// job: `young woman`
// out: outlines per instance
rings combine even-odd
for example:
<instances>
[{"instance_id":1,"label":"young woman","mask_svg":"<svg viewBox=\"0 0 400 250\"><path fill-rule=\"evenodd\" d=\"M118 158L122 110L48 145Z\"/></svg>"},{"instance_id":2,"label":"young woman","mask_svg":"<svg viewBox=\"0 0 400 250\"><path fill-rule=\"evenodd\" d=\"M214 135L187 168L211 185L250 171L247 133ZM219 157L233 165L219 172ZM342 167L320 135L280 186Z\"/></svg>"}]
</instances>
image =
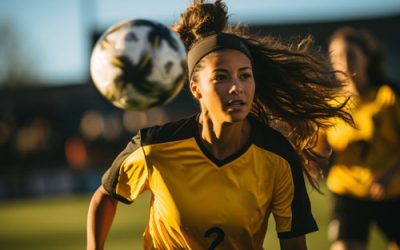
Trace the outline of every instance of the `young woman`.
<instances>
[{"instance_id":1,"label":"young woman","mask_svg":"<svg viewBox=\"0 0 400 250\"><path fill-rule=\"evenodd\" d=\"M236 30L227 28L228 19L227 8L223 2L207 3L203 1L195 1L181 16L181 21L172 27L178 33L188 49L188 82L190 90L200 106L201 112L189 118L154 127L142 129L117 158L102 179L102 185L93 196L88 213L88 249L102 249L116 210L117 200L130 204L144 191L151 191L150 220L144 234L144 249L262 249L270 213L274 216L281 249L306 249L305 235L318 229L313 218L303 176L304 171L315 186L315 178L309 173L316 173L306 167L312 153L308 141L319 127L327 126L326 120L334 115L348 121L352 118L341 109L341 105L331 106L335 92L340 85L321 58L309 51L310 40L305 40L297 47L285 46L270 37L249 37ZM280 132L271 127L280 128Z\"/></svg>"},{"instance_id":2,"label":"young woman","mask_svg":"<svg viewBox=\"0 0 400 250\"><path fill-rule=\"evenodd\" d=\"M375 222L391 243L391 249L400 249L400 162L399 158L400 148L400 103L393 84L387 75L384 55L381 48L375 39L368 32L347 27L339 28L333 35L329 44L332 63L336 70L346 73L350 77L346 91L352 96L349 107L356 124L356 128L349 127L345 124L339 123L327 132L328 141L336 153L336 159L328 174L327 186L333 193L334 208L332 221L330 227L332 245L331 250L357 249L361 250L366 249L370 226ZM345 75L339 73L340 77Z\"/></svg>"}]
</instances>

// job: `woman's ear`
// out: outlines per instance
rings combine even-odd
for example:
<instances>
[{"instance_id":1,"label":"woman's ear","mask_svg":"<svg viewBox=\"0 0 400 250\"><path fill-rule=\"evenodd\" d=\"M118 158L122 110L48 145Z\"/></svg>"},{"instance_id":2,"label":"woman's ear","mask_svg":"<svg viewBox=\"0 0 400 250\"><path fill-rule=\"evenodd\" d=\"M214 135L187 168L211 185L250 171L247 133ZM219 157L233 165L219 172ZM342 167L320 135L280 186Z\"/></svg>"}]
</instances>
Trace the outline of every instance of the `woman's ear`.
<instances>
[{"instance_id":1,"label":"woman's ear","mask_svg":"<svg viewBox=\"0 0 400 250\"><path fill-rule=\"evenodd\" d=\"M201 95L198 84L196 82L192 81L190 81L190 90L192 94L196 99L200 99L201 97Z\"/></svg>"}]
</instances>

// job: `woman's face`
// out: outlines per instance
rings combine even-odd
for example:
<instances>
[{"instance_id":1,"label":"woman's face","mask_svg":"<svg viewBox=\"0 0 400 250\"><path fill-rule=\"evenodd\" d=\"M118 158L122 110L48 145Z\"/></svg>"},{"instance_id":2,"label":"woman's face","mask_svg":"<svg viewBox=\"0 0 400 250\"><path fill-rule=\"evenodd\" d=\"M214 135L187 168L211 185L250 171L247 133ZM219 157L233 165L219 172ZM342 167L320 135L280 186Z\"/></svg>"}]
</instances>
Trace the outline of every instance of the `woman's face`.
<instances>
[{"instance_id":1,"label":"woman's face","mask_svg":"<svg viewBox=\"0 0 400 250\"><path fill-rule=\"evenodd\" d=\"M350 75L357 88L360 89L366 85L368 80L367 71L368 63L367 56L363 52L355 43L347 42L343 39L335 39L329 44L330 58L332 63L333 69L345 72Z\"/></svg>"},{"instance_id":2,"label":"woman's face","mask_svg":"<svg viewBox=\"0 0 400 250\"><path fill-rule=\"evenodd\" d=\"M198 73L196 82L191 82L190 87L193 94L200 104L202 112L208 113L210 117L219 121L230 123L240 121L245 119L249 112L254 98L255 86L251 61L246 55L241 52L236 50L227 49L211 53L207 57L203 59L202 68Z\"/></svg>"}]
</instances>

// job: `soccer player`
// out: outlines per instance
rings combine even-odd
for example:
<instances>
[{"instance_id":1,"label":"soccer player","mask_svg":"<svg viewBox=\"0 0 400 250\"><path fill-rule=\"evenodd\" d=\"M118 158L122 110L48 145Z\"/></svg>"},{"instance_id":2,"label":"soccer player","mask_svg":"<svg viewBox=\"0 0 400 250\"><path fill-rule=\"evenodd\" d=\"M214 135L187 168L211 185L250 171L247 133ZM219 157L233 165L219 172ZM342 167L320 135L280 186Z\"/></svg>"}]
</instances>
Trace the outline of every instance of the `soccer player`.
<instances>
[{"instance_id":1,"label":"soccer player","mask_svg":"<svg viewBox=\"0 0 400 250\"><path fill-rule=\"evenodd\" d=\"M338 106L331 106L334 95L341 84L334 76L327 61L310 50L310 39L303 40L298 46L287 46L270 37L251 37L241 33L240 29L228 29L227 6L221 1L206 3L202 1L194 1L181 16L180 22L172 27L179 34L188 51L188 83L191 92L200 105L200 113L188 118L158 126L142 129L130 142L104 175L101 186L94 194L89 208L87 225L88 249L102 249L116 210L117 202L132 203L143 191L150 191L151 197L149 222L144 234L144 249L262 249L269 217L273 215L276 222L276 229L282 250L306 250L305 234L318 230L312 214L303 174L307 175L312 185L316 185L312 169L307 168L311 150L307 142L319 127L326 125L326 119L335 116L350 122L351 117Z\"/></svg>"},{"instance_id":2,"label":"soccer player","mask_svg":"<svg viewBox=\"0 0 400 250\"><path fill-rule=\"evenodd\" d=\"M331 250L360 250L367 249L368 234L372 223L376 224L391 243L391 249L400 249L400 104L395 85L390 80L387 75L384 55L378 42L368 32L347 27L339 28L333 35L329 44L332 63L336 70L346 73L349 77L346 90L352 97L348 107L352 114L356 124L355 128L339 123L327 132L327 140L336 153L336 159L328 174L327 186L334 194L333 198L334 202L333 215L329 230L332 243ZM344 73L337 76L343 77Z\"/></svg>"}]
</instances>

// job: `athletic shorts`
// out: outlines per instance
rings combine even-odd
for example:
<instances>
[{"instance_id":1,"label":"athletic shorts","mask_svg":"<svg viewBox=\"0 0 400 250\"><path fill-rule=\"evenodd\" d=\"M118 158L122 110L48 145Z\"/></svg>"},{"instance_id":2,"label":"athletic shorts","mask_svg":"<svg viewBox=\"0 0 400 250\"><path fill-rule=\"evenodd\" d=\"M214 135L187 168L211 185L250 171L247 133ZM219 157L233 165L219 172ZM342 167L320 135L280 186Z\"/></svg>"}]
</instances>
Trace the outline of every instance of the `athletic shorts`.
<instances>
[{"instance_id":1,"label":"athletic shorts","mask_svg":"<svg viewBox=\"0 0 400 250\"><path fill-rule=\"evenodd\" d=\"M333 210L332 219L329 226L329 236L330 240L335 241L337 240L367 242L370 226L374 222L390 242L397 242L400 246L400 198L386 201L377 201L365 200L333 194Z\"/></svg>"}]
</instances>

